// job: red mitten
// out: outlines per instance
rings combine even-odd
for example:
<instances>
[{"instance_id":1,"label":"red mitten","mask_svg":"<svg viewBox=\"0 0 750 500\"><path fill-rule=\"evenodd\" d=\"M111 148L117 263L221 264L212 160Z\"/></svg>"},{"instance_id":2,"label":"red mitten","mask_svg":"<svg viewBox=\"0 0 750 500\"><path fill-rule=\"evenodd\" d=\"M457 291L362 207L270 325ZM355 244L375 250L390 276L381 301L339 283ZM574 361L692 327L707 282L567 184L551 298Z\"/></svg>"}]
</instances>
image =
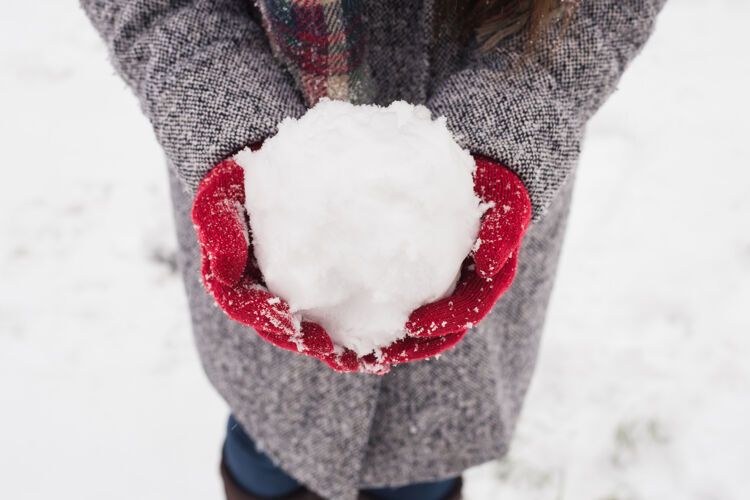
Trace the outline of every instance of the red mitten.
<instances>
[{"instance_id":1,"label":"red mitten","mask_svg":"<svg viewBox=\"0 0 750 500\"><path fill-rule=\"evenodd\" d=\"M530 223L532 212L531 203L526 189L520 179L506 167L484 156L474 155L476 166L474 177L474 191L484 202L492 205L483 215L473 254L478 274L486 278L494 276L500 272L511 255L520 247L521 241Z\"/></svg>"},{"instance_id":2,"label":"red mitten","mask_svg":"<svg viewBox=\"0 0 750 500\"><path fill-rule=\"evenodd\" d=\"M483 215L472 256L464 261L456 288L451 296L419 308L412 313L406 326L407 336L384 348L360 358L351 350L329 354L325 360L336 371L365 371L381 374L388 372L391 365L432 357L453 346L464 337L467 331L487 315L502 294L510 287L517 268L519 246L531 219L531 204L526 190L518 177L505 167L485 157L476 155L475 159L477 168L474 174L474 190L483 202L490 205Z\"/></svg>"},{"instance_id":3,"label":"red mitten","mask_svg":"<svg viewBox=\"0 0 750 500\"><path fill-rule=\"evenodd\" d=\"M466 329L443 336L433 337L418 337L408 336L398 340L388 346L359 358L355 352L349 349L344 349L340 352L335 352L319 357L333 369L340 372L348 372L361 371L383 375L390 370L391 365L432 357L453 346L465 336Z\"/></svg>"},{"instance_id":4,"label":"red mitten","mask_svg":"<svg viewBox=\"0 0 750 500\"><path fill-rule=\"evenodd\" d=\"M531 221L531 204L526 190L519 178L504 166L486 157L475 155L476 169L474 176L474 192L491 207L483 214L477 239L472 253L473 261L469 258L464 262L457 287L451 296L419 308L412 313L406 326L406 331L411 335L422 337L438 337L468 329L475 325L487 315L501 295L508 289L515 275L521 241Z\"/></svg>"},{"instance_id":5,"label":"red mitten","mask_svg":"<svg viewBox=\"0 0 750 500\"><path fill-rule=\"evenodd\" d=\"M377 353L364 356L361 364L363 371L380 374L388 373L390 365L408 362L432 357L452 347L462 339L467 330L461 330L444 336L428 337L418 337L408 336L394 342L387 347L383 348Z\"/></svg>"},{"instance_id":6,"label":"red mitten","mask_svg":"<svg viewBox=\"0 0 750 500\"><path fill-rule=\"evenodd\" d=\"M197 231L201 249L202 263L201 271L205 285L220 307L233 319L256 329L262 337L280 347L320 358L333 352L333 343L321 325L309 322L297 323L287 303L267 291L263 285L261 276L250 250L251 235L244 207L244 171L231 158L216 166L201 182L194 200L191 216Z\"/></svg>"}]
</instances>

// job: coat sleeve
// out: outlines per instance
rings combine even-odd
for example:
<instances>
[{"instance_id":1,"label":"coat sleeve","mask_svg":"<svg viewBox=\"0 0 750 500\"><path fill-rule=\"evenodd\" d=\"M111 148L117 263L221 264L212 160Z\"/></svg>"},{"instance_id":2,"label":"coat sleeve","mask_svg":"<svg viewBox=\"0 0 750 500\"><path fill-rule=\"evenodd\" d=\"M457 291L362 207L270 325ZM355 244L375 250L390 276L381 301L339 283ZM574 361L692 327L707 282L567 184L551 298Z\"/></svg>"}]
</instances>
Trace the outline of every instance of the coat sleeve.
<instances>
[{"instance_id":1,"label":"coat sleeve","mask_svg":"<svg viewBox=\"0 0 750 500\"><path fill-rule=\"evenodd\" d=\"M520 35L504 40L496 50L485 54L474 48L462 68L435 84L426 104L434 114L446 116L449 127L463 147L495 159L506 165L520 177L529 192L535 221L540 219L577 161L586 122L613 91L626 66L638 53L652 32L656 17L666 0L580 0L578 8L562 41L547 43L524 62L519 46ZM562 22L557 22L549 34L552 40L560 33Z\"/></svg>"},{"instance_id":2,"label":"coat sleeve","mask_svg":"<svg viewBox=\"0 0 750 500\"><path fill-rule=\"evenodd\" d=\"M250 0L81 0L81 5L107 45L113 65L137 96L144 112L151 122L171 166L175 168L186 190L194 194L200 181L213 166L246 145L273 135L279 122L287 116L299 117L305 112L305 107L290 75L282 69L273 56L262 27L250 14Z\"/></svg>"}]
</instances>

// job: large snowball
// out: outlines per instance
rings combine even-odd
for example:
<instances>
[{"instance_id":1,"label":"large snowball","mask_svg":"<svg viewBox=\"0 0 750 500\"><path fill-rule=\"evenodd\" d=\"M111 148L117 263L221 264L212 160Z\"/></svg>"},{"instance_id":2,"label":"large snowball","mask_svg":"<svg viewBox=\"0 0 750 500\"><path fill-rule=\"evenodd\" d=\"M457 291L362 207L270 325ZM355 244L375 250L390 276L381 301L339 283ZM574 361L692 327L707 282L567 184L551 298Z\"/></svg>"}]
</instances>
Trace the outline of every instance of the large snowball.
<instances>
[{"instance_id":1,"label":"large snowball","mask_svg":"<svg viewBox=\"0 0 750 500\"><path fill-rule=\"evenodd\" d=\"M265 142L260 151L243 150L234 158L245 170L246 203L253 235L254 252L269 290L286 300L301 319L320 323L338 346L349 347L362 356L405 335L404 326L412 310L452 293L460 267L476 239L482 208L473 190L474 158L455 143L442 118L433 121L427 108L397 101L387 107L357 106L341 101L323 100L298 120L287 118L279 125L278 134Z\"/></svg>"}]
</instances>

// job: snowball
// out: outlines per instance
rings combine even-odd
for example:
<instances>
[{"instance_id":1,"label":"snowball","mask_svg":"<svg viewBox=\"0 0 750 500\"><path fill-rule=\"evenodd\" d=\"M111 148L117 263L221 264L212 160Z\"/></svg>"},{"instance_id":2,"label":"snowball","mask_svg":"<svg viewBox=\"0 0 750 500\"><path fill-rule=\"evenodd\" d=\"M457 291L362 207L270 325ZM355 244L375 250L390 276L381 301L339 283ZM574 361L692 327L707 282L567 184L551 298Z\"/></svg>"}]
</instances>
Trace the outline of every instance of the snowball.
<instances>
[{"instance_id":1,"label":"snowball","mask_svg":"<svg viewBox=\"0 0 750 500\"><path fill-rule=\"evenodd\" d=\"M413 309L449 295L455 287L461 264L475 242L483 209L473 189L472 173L476 165L471 155L455 143L442 117L433 121L428 108L399 101L383 107L323 99L298 120L287 118L279 124L277 135L267 140L259 151L242 150L234 159L245 171L246 205L249 216L255 255L269 290L287 301L297 318L322 324L337 346L349 347L361 356L405 336L404 326Z\"/></svg>"}]
</instances>

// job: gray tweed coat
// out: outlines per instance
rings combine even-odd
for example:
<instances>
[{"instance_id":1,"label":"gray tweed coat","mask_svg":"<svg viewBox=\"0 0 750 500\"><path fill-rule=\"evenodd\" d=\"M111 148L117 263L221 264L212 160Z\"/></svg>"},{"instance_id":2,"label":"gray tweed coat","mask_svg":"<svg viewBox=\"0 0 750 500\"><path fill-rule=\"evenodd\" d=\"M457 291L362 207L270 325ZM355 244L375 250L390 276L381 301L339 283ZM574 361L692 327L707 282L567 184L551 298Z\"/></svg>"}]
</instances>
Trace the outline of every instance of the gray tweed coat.
<instances>
[{"instance_id":1,"label":"gray tweed coat","mask_svg":"<svg viewBox=\"0 0 750 500\"><path fill-rule=\"evenodd\" d=\"M433 0L363 0L366 20L367 54L376 86L375 102L384 105L398 99L425 104L436 115L445 115L459 143L469 150L495 158L516 171L530 192L535 217L521 249L518 277L488 317L451 350L437 359L397 366L386 376L335 373L317 360L275 348L248 329L226 318L200 284L198 247L188 211L197 185L214 164L246 145L272 135L283 117L303 115L306 107L292 77L272 55L263 27L248 9L247 0L82 0L82 5L109 48L113 64L138 97L168 158L179 243L179 255L190 305L195 338L206 373L250 435L286 471L313 490L332 500L354 500L358 488L399 485L459 475L465 468L505 455L532 372L563 236L572 187L572 179L586 122L613 90L626 66L642 47L665 0L582 0L575 20L554 54L549 44L528 61L518 64L517 37L504 40L496 51L481 54L473 41L461 43L447 30L431 32Z\"/></svg>"}]
</instances>

